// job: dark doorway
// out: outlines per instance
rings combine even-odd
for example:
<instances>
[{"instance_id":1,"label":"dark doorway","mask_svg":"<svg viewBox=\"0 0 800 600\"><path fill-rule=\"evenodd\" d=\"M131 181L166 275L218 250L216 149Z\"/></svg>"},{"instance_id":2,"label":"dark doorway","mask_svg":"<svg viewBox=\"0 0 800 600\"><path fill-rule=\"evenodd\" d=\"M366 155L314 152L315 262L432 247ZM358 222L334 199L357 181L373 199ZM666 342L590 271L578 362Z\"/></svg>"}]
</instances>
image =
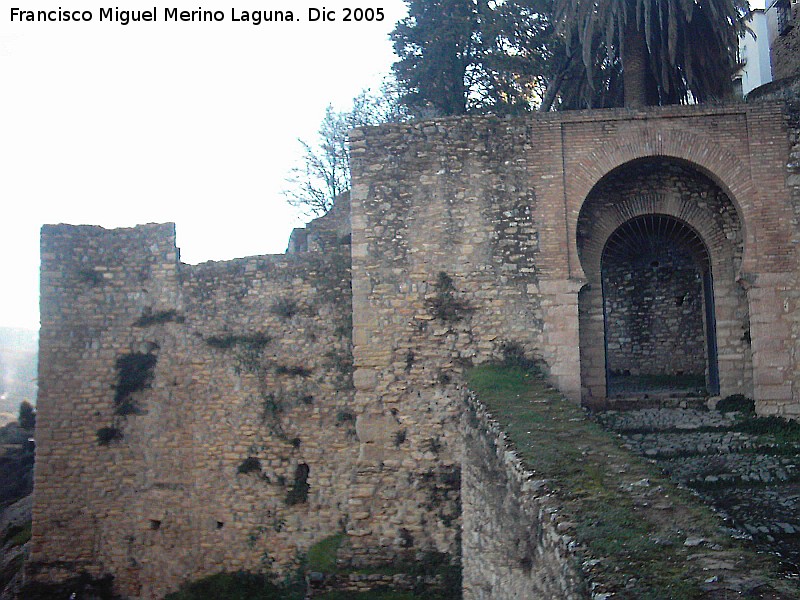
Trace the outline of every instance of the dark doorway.
<instances>
[{"instance_id":1,"label":"dark doorway","mask_svg":"<svg viewBox=\"0 0 800 600\"><path fill-rule=\"evenodd\" d=\"M614 397L646 393L717 394L719 388L713 300L713 284L708 250L700 235L686 223L674 217L661 214L647 214L627 220L610 235L602 251L601 266L605 343L607 396Z\"/></svg>"}]
</instances>

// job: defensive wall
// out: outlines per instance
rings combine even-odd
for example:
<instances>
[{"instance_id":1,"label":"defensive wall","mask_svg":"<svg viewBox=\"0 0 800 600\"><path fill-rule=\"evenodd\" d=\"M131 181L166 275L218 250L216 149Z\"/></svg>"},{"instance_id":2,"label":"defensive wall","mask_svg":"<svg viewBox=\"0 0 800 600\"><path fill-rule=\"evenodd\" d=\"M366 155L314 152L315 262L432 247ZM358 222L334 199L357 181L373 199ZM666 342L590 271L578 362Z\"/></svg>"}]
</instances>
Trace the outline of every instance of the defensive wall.
<instances>
[{"instance_id":1,"label":"defensive wall","mask_svg":"<svg viewBox=\"0 0 800 600\"><path fill-rule=\"evenodd\" d=\"M86 226L45 226L42 231L41 327L34 519L29 576L52 580L80 571L114 575L118 591L131 598L158 598L181 582L223 570L287 570L310 545L339 531L348 534L339 558L352 564L376 563L426 550L458 556L461 536L462 374L467 367L520 351L542 360L554 385L575 402L604 402L609 359L629 366L680 351L693 357L693 365L672 366L673 371L693 369L722 395L742 392L755 398L760 414L800 415L797 219L800 202L800 111L783 101L747 104L563 113L514 118L454 118L357 130L352 134L352 207L343 199L332 213L292 236L289 254L194 265L181 264L172 224L110 230ZM658 322L697 324L684 341L656 332L634 352L610 354L629 345L625 327L641 325L634 300L602 295L621 263L605 252L608 240L643 218L645 238L659 239L653 215L694 235L667 258L674 272L694 271L653 295L674 304ZM684 309L680 299L690 299L703 309ZM622 306L613 323L608 307Z\"/></svg>"}]
</instances>

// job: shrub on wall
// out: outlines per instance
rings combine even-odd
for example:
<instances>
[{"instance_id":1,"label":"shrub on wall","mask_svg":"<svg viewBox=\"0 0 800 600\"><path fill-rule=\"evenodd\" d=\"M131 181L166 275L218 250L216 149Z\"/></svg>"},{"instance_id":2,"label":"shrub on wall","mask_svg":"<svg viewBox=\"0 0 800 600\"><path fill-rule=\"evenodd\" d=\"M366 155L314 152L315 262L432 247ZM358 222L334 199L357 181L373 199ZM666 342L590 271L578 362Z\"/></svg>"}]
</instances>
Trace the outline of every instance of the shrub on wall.
<instances>
[{"instance_id":1,"label":"shrub on wall","mask_svg":"<svg viewBox=\"0 0 800 600\"><path fill-rule=\"evenodd\" d=\"M172 322L181 323L185 322L185 317L178 314L176 310L172 309L169 310L155 311L150 307L146 307L139 318L132 324L136 327L145 327Z\"/></svg>"},{"instance_id":2,"label":"shrub on wall","mask_svg":"<svg viewBox=\"0 0 800 600\"><path fill-rule=\"evenodd\" d=\"M123 434L117 427L104 427L97 430L96 434L98 445L103 446L107 446L116 441L123 439Z\"/></svg>"},{"instance_id":3,"label":"shrub on wall","mask_svg":"<svg viewBox=\"0 0 800 600\"><path fill-rule=\"evenodd\" d=\"M308 465L304 463L299 463L295 471L294 483L287 493L286 504L290 506L307 502L310 487L307 481L310 471Z\"/></svg>"},{"instance_id":4,"label":"shrub on wall","mask_svg":"<svg viewBox=\"0 0 800 600\"><path fill-rule=\"evenodd\" d=\"M457 322L463 320L473 309L468 303L456 297L456 289L452 279L446 272L440 272L434 285L434 296L428 299L428 307L433 317L446 322Z\"/></svg>"},{"instance_id":5,"label":"shrub on wall","mask_svg":"<svg viewBox=\"0 0 800 600\"><path fill-rule=\"evenodd\" d=\"M116 414L121 415L139 414L140 408L132 397L133 394L149 387L152 381L157 360L156 355L137 352L120 356L116 361L117 375L117 381L114 401Z\"/></svg>"},{"instance_id":6,"label":"shrub on wall","mask_svg":"<svg viewBox=\"0 0 800 600\"><path fill-rule=\"evenodd\" d=\"M262 468L260 460L256 457L250 456L245 459L240 464L237 469L237 473L244 474L255 472L260 472Z\"/></svg>"}]
</instances>

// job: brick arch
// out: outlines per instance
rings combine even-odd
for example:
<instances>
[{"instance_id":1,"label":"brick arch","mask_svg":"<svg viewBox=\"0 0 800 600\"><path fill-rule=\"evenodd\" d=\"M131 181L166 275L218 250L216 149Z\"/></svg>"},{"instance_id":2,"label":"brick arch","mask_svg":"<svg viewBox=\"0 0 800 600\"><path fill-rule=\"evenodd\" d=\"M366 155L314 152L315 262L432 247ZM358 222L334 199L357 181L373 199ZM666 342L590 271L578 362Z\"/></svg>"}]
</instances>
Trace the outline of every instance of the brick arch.
<instances>
[{"instance_id":1,"label":"brick arch","mask_svg":"<svg viewBox=\"0 0 800 600\"><path fill-rule=\"evenodd\" d=\"M712 265L719 262L724 254L724 247L727 241L724 233L717 224L712 220L708 211L698 208L695 204L680 196L660 193L645 193L626 200L605 209L598 220L592 222L590 233L586 236L585 243L578 245L578 254L584 271L589 281L599 280L602 254L606 241L617 228L633 218L649 214L661 214L675 218L687 224L699 234L709 251Z\"/></svg>"},{"instance_id":2,"label":"brick arch","mask_svg":"<svg viewBox=\"0 0 800 600\"><path fill-rule=\"evenodd\" d=\"M582 159L582 168L571 174L570 196L573 201L568 203L578 208L569 214L569 230L572 234L572 252L578 258L577 237L577 223L584 204L594 188L602 179L618 169L638 159L653 158L665 158L684 163L708 177L726 193L738 213L744 241L744 250L741 272L753 271L753 263L757 255L756 242L752 225L756 221L754 203L755 190L748 166L721 145L703 137L682 129L654 129L645 125L633 125L634 130L625 132L617 141L598 145ZM587 274L582 260L574 262L582 272L572 274L584 280Z\"/></svg>"},{"instance_id":3,"label":"brick arch","mask_svg":"<svg viewBox=\"0 0 800 600\"><path fill-rule=\"evenodd\" d=\"M588 191L574 224L576 251L587 284L578 298L581 384L584 401L590 402L607 396L604 304L601 282L601 263L603 250L610 236L625 223L642 215L659 214L676 219L694 230L706 246L711 265L709 285L714 294L708 305L717 327L707 336L708 368L708 381L713 390L717 384L726 394L735 392L744 372L752 368L743 349L743 315L747 314L746 302L737 292L735 265L742 259L745 246L743 215L728 191L706 170L684 159L658 155L628 161L595 177L599 177ZM696 182L690 185L690 193L670 183L671 177L687 178ZM648 164L651 160L663 165L667 171L650 170ZM726 356L735 356L733 360L719 361L718 344ZM699 196L704 189L709 195ZM651 172L655 179L649 179Z\"/></svg>"}]
</instances>

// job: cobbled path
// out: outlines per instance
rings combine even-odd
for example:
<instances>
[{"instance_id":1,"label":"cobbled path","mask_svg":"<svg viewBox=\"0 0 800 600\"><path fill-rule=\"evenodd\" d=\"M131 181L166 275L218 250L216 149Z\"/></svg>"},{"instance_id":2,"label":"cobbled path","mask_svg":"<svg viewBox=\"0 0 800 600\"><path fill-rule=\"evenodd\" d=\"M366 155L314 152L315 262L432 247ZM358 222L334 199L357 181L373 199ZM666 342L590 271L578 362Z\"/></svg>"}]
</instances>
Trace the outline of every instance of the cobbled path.
<instances>
[{"instance_id":1,"label":"cobbled path","mask_svg":"<svg viewBox=\"0 0 800 600\"><path fill-rule=\"evenodd\" d=\"M692 490L726 519L733 535L751 540L760 550L778 554L788 577L800 579L800 446L776 443L768 437L736 431L737 426L746 416L738 412L725 413L694 408L645 408L599 412L594 416L604 427L619 434L631 450L652 460L677 483ZM632 398L626 405L636 405Z\"/></svg>"}]
</instances>

